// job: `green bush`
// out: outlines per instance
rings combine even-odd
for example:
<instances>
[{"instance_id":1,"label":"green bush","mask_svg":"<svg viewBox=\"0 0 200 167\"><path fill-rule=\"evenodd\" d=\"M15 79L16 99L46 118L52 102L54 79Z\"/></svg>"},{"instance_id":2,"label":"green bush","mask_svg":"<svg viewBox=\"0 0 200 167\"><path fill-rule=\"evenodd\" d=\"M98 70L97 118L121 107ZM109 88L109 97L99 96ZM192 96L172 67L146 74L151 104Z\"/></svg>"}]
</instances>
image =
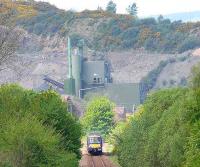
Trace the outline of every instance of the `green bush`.
<instances>
[{"instance_id":1,"label":"green bush","mask_svg":"<svg viewBox=\"0 0 200 167\"><path fill-rule=\"evenodd\" d=\"M179 84L181 86L187 86L187 79L184 77L182 77Z\"/></svg>"},{"instance_id":2,"label":"green bush","mask_svg":"<svg viewBox=\"0 0 200 167\"><path fill-rule=\"evenodd\" d=\"M33 166L59 167L66 166L73 167L78 166L78 161L75 154L66 151L59 146L59 143L61 139L61 136L56 134L54 130L50 128L43 126L42 123L35 118L30 116L26 116L18 120L14 117L10 116L10 118L6 120L6 123L3 119L4 124L1 130L0 149L0 157L1 159L0 166L9 165L13 167L35 167ZM1 124L3 118L1 116Z\"/></svg>"},{"instance_id":3,"label":"green bush","mask_svg":"<svg viewBox=\"0 0 200 167\"><path fill-rule=\"evenodd\" d=\"M166 30L168 31L167 33L165 32L166 35L165 35L163 43L160 47L164 48L162 50L165 52L174 53L172 52L177 52L178 48L181 42L182 43L185 39L186 38L187 38L185 34L184 33L176 32L170 32L170 29Z\"/></svg>"},{"instance_id":4,"label":"green bush","mask_svg":"<svg viewBox=\"0 0 200 167\"><path fill-rule=\"evenodd\" d=\"M69 37L71 38L71 43L72 47L77 47L80 40L83 39L79 34L73 34Z\"/></svg>"},{"instance_id":5,"label":"green bush","mask_svg":"<svg viewBox=\"0 0 200 167\"><path fill-rule=\"evenodd\" d=\"M145 19L140 19L140 25L150 26L158 24L157 23L155 19L156 18L143 18Z\"/></svg>"},{"instance_id":6,"label":"green bush","mask_svg":"<svg viewBox=\"0 0 200 167\"><path fill-rule=\"evenodd\" d=\"M170 81L170 85L173 85L171 86L175 85L176 81L172 79Z\"/></svg>"},{"instance_id":7,"label":"green bush","mask_svg":"<svg viewBox=\"0 0 200 167\"><path fill-rule=\"evenodd\" d=\"M132 40L124 40L121 45L122 45L122 48L133 48L137 41L133 38Z\"/></svg>"},{"instance_id":8,"label":"green bush","mask_svg":"<svg viewBox=\"0 0 200 167\"><path fill-rule=\"evenodd\" d=\"M111 36L115 36L113 37L118 36L121 32L121 28L120 30L119 26L113 26L111 34L113 35Z\"/></svg>"},{"instance_id":9,"label":"green bush","mask_svg":"<svg viewBox=\"0 0 200 167\"><path fill-rule=\"evenodd\" d=\"M144 43L144 45L145 49L153 51L155 51L159 49L159 41L160 43L159 39L154 38L150 37L146 39Z\"/></svg>"},{"instance_id":10,"label":"green bush","mask_svg":"<svg viewBox=\"0 0 200 167\"><path fill-rule=\"evenodd\" d=\"M134 27L132 28L130 28L126 30L123 32L122 32L121 36L122 40L130 40L136 38L136 40L139 33L139 29Z\"/></svg>"},{"instance_id":11,"label":"green bush","mask_svg":"<svg viewBox=\"0 0 200 167\"><path fill-rule=\"evenodd\" d=\"M162 83L163 86L167 86L167 84L168 84L166 80L163 80Z\"/></svg>"},{"instance_id":12,"label":"green bush","mask_svg":"<svg viewBox=\"0 0 200 167\"><path fill-rule=\"evenodd\" d=\"M117 152L117 148L119 147L117 147L121 142L121 135L123 135L123 133L126 127L126 122L118 122L116 125L111 131L109 135L109 139L108 142L113 145L115 146L115 147L113 152L115 153Z\"/></svg>"},{"instance_id":13,"label":"green bush","mask_svg":"<svg viewBox=\"0 0 200 167\"><path fill-rule=\"evenodd\" d=\"M38 94L34 96L31 102L31 106L30 107L31 113L33 113L37 116L39 120L43 121L44 124L48 126L52 126L56 131L57 133L61 133L62 135L62 147L66 149L76 153L80 159L80 153L79 148L81 147L81 143L80 139L82 134L81 133L81 128L79 123L77 119L71 115L68 111L68 108L66 104L62 102L62 101L59 95L52 91L48 91L46 92L38 93Z\"/></svg>"},{"instance_id":14,"label":"green bush","mask_svg":"<svg viewBox=\"0 0 200 167\"><path fill-rule=\"evenodd\" d=\"M146 98L148 92L155 86L157 79L157 78L164 68L169 62L169 60L165 61L161 61L158 67L153 70L149 72L147 76L142 78L141 82L141 86L140 90L141 94L141 101L144 102Z\"/></svg>"},{"instance_id":15,"label":"green bush","mask_svg":"<svg viewBox=\"0 0 200 167\"><path fill-rule=\"evenodd\" d=\"M192 37L194 38L190 37L188 38L187 38L183 41L179 47L178 51L181 53L185 51L190 50L196 48L200 46L200 40L198 38L194 37Z\"/></svg>"}]
</instances>

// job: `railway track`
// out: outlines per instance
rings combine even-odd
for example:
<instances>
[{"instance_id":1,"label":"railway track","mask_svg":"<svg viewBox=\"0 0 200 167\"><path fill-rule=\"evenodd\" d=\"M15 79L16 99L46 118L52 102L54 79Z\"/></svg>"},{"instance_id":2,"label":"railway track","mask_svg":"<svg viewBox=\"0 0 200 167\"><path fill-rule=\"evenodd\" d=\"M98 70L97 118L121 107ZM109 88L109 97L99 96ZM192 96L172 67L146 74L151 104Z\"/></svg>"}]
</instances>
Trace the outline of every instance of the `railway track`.
<instances>
[{"instance_id":1,"label":"railway track","mask_svg":"<svg viewBox=\"0 0 200 167\"><path fill-rule=\"evenodd\" d=\"M108 167L108 166L104 161L102 156L91 156L93 163L94 166L92 167Z\"/></svg>"},{"instance_id":2,"label":"railway track","mask_svg":"<svg viewBox=\"0 0 200 167\"><path fill-rule=\"evenodd\" d=\"M106 165L101 156L100 158L102 165L102 167L106 167ZM107 165L107 167L108 167L108 166Z\"/></svg>"},{"instance_id":3,"label":"railway track","mask_svg":"<svg viewBox=\"0 0 200 167\"><path fill-rule=\"evenodd\" d=\"M99 156L94 156L87 154L83 155L84 158L83 161L85 161L85 164L81 163L83 164L79 166L81 167L114 167L106 157L106 156L103 155Z\"/></svg>"}]
</instances>

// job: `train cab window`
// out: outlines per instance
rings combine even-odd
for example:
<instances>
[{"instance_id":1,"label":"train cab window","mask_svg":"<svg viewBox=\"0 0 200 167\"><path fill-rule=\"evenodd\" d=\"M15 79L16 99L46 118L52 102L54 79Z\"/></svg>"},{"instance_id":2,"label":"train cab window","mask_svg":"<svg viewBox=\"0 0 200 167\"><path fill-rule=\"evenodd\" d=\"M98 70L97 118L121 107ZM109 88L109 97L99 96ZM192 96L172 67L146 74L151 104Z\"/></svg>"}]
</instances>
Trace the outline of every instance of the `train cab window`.
<instances>
[{"instance_id":1,"label":"train cab window","mask_svg":"<svg viewBox=\"0 0 200 167\"><path fill-rule=\"evenodd\" d=\"M93 137L89 138L89 143L92 144L100 144L101 142L101 138L99 137Z\"/></svg>"}]
</instances>

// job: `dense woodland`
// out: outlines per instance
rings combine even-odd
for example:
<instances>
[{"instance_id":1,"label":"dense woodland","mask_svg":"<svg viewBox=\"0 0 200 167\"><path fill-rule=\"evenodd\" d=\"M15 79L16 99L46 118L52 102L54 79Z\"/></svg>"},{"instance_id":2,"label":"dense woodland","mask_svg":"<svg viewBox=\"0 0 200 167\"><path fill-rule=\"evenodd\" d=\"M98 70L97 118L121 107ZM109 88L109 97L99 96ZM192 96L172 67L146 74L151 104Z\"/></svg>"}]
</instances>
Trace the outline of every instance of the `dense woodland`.
<instances>
[{"instance_id":1,"label":"dense woodland","mask_svg":"<svg viewBox=\"0 0 200 167\"><path fill-rule=\"evenodd\" d=\"M200 90L200 66L196 66L193 71L192 81L189 88L178 88L162 90L151 93L143 105L139 107L138 112L131 117L128 122L119 124L112 132L112 138L114 139L115 147L115 152L118 156L119 162L122 167L153 167L151 166L160 167L198 167L200 163L200 130Z\"/></svg>"},{"instance_id":2,"label":"dense woodland","mask_svg":"<svg viewBox=\"0 0 200 167\"><path fill-rule=\"evenodd\" d=\"M31 167L35 166L61 167L65 166L72 167L78 166L78 162L80 157L81 137L81 127L79 122L68 110L67 104L62 101L59 95L51 91L37 93L30 90L26 90L16 85L2 85L0 88L0 160L0 166L7 167Z\"/></svg>"}]
</instances>

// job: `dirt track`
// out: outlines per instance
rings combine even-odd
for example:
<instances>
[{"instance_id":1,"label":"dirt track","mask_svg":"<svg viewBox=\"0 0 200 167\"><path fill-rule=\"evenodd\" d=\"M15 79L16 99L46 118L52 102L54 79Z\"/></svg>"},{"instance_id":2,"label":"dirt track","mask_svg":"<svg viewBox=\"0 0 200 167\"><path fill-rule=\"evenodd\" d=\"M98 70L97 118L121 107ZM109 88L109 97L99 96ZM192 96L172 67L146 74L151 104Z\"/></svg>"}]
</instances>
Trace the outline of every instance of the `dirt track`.
<instances>
[{"instance_id":1,"label":"dirt track","mask_svg":"<svg viewBox=\"0 0 200 167\"><path fill-rule=\"evenodd\" d=\"M80 162L80 167L115 167L110 161L108 158L109 157L105 155L93 156L89 154L84 154L82 157L81 161Z\"/></svg>"}]
</instances>

